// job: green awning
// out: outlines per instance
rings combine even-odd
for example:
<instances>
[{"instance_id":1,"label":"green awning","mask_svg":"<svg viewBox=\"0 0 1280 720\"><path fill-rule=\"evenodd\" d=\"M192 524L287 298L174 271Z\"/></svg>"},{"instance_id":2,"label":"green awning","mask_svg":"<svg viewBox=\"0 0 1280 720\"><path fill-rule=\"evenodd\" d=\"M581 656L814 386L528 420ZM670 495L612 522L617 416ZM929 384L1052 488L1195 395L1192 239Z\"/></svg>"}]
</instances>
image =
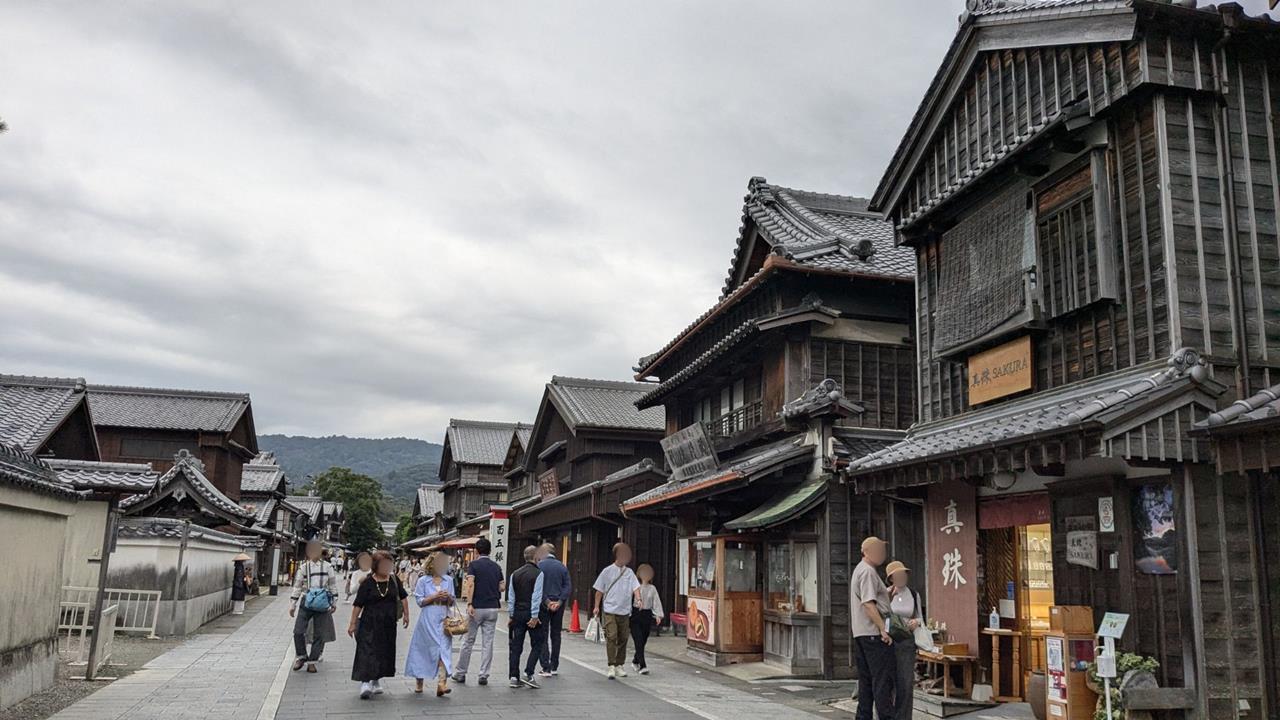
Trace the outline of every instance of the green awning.
<instances>
[{"instance_id":1,"label":"green awning","mask_svg":"<svg viewBox=\"0 0 1280 720\"><path fill-rule=\"evenodd\" d=\"M800 516L817 506L824 499L827 486L827 478L809 479L797 486L783 491L748 513L725 524L725 528L736 531L764 529L783 524Z\"/></svg>"}]
</instances>

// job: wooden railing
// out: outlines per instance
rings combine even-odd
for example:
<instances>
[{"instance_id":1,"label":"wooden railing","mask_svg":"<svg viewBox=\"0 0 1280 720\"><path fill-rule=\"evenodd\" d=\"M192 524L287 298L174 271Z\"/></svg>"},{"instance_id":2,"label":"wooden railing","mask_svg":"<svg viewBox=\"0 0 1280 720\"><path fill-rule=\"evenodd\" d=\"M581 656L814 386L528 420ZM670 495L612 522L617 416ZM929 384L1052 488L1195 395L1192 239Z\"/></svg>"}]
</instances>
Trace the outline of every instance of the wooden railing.
<instances>
[{"instance_id":1,"label":"wooden railing","mask_svg":"<svg viewBox=\"0 0 1280 720\"><path fill-rule=\"evenodd\" d=\"M708 435L713 438L727 437L759 425L763 419L763 404L761 400L745 405L704 423L706 427Z\"/></svg>"}]
</instances>

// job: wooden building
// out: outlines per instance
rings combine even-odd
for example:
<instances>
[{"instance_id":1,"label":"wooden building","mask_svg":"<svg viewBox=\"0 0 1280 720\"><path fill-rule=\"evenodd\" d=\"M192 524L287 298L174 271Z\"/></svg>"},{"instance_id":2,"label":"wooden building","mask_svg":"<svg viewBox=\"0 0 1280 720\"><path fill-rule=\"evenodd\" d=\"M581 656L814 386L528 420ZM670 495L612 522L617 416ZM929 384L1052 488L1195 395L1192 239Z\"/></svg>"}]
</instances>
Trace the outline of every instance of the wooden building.
<instances>
[{"instance_id":1,"label":"wooden building","mask_svg":"<svg viewBox=\"0 0 1280 720\"><path fill-rule=\"evenodd\" d=\"M148 462L160 473L168 470L179 450L186 450L201 460L209 480L217 490L234 501L239 499L242 468L257 455L258 449L250 399L248 394L99 385L88 387L89 406L103 460L115 462Z\"/></svg>"},{"instance_id":2,"label":"wooden building","mask_svg":"<svg viewBox=\"0 0 1280 720\"><path fill-rule=\"evenodd\" d=\"M120 503L125 516L152 518L156 517L189 522L194 525L233 532L246 528L255 522L255 513L228 497L214 486L205 473L205 466L198 457L184 449L178 451L156 483L147 493L130 496Z\"/></svg>"},{"instance_id":3,"label":"wooden building","mask_svg":"<svg viewBox=\"0 0 1280 720\"><path fill-rule=\"evenodd\" d=\"M911 251L895 246L891 226L868 211L865 199L793 190L755 178L749 182L738 239L721 300L656 353L640 360L636 378L657 380L636 404L642 408L665 406L667 483L623 502L625 515L672 523L677 527L678 604L690 617L690 653L713 664L764 659L798 675L848 676L851 666L846 569L850 552L848 495L835 470L849 459L893 443L915 419L915 349L912 344L914 258Z\"/></svg>"},{"instance_id":4,"label":"wooden building","mask_svg":"<svg viewBox=\"0 0 1280 720\"><path fill-rule=\"evenodd\" d=\"M90 415L86 381L81 378L58 378L0 375L0 443L37 457L92 461L101 459L96 435Z\"/></svg>"},{"instance_id":5,"label":"wooden building","mask_svg":"<svg viewBox=\"0 0 1280 720\"><path fill-rule=\"evenodd\" d=\"M451 419L446 432L439 471L445 527L451 529L487 513L492 505L506 502L507 482L502 473L502 466L510 444L513 432L528 432L528 424Z\"/></svg>"},{"instance_id":6,"label":"wooden building","mask_svg":"<svg viewBox=\"0 0 1280 720\"><path fill-rule=\"evenodd\" d=\"M575 597L584 610L592 606L591 586L599 572L612 561L611 546L622 540L633 546L637 563L648 563L655 568L655 583L667 608L673 606L675 578L675 536L672 526L622 516L621 501L667 481L661 465L665 418L660 406L640 411L635 404L653 384L554 376L545 387L526 452L520 453L513 445L511 456L524 460L519 472L509 474L512 501L518 508L514 522L520 543L553 543L558 558L569 568Z\"/></svg>"},{"instance_id":7,"label":"wooden building","mask_svg":"<svg viewBox=\"0 0 1280 720\"><path fill-rule=\"evenodd\" d=\"M1120 648L1156 658L1162 691L1135 693L1129 707L1197 718L1280 718L1270 633L1276 594L1263 589L1269 578L1266 490L1241 475L1254 469L1219 470L1225 445L1191 430L1225 404L1276 383L1280 356L1277 117L1280 96L1280 25L1228 3L1215 8L1144 0L974 0L874 196L871 206L891 219L899 243L917 253L916 318L921 420L901 443L850 463L858 501L870 509L856 533L881 532L892 522L885 508L923 505L924 531L908 542L926 547L920 579L930 598L929 614L975 653L989 613L996 611L1004 628L1021 633L1023 671L1049 670L1049 684L1076 680L1076 670L1045 667L1051 606L1086 606L1096 627L1105 610L1131 614Z\"/></svg>"},{"instance_id":8,"label":"wooden building","mask_svg":"<svg viewBox=\"0 0 1280 720\"><path fill-rule=\"evenodd\" d=\"M255 576L261 586L268 587L271 594L276 594L281 574L285 573L295 559L298 538L294 531L297 510L284 501L288 493L288 479L273 452L263 451L242 469L240 504L255 514L255 521L250 531L264 539L253 564Z\"/></svg>"}]
</instances>

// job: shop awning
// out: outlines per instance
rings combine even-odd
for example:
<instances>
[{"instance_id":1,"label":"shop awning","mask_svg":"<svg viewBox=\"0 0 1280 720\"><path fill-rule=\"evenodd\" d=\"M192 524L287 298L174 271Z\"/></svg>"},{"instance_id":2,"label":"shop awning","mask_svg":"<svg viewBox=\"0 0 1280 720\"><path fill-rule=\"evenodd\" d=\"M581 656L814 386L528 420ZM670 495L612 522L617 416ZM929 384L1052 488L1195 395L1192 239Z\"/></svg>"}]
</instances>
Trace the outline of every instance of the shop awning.
<instances>
[{"instance_id":1,"label":"shop awning","mask_svg":"<svg viewBox=\"0 0 1280 720\"><path fill-rule=\"evenodd\" d=\"M458 537L438 543L429 549L452 549L469 548L474 547L479 538L477 537Z\"/></svg>"},{"instance_id":2,"label":"shop awning","mask_svg":"<svg viewBox=\"0 0 1280 720\"><path fill-rule=\"evenodd\" d=\"M855 478L859 492L883 491L896 487L928 484L950 478L972 477L1002 470L1018 471L1029 467L1048 466L1092 455L1166 461L1198 461L1209 457L1208 442L1188 436L1185 431L1213 412L1224 386L1207 376L1207 369L1195 351L1183 349L1166 361L1158 361L933 422L913 426L903 441L849 462L847 473Z\"/></svg>"},{"instance_id":3,"label":"shop awning","mask_svg":"<svg viewBox=\"0 0 1280 720\"><path fill-rule=\"evenodd\" d=\"M759 530L777 526L797 518L820 504L825 496L828 481L824 478L806 480L799 485L779 493L752 511L725 524L725 528L736 531Z\"/></svg>"}]
</instances>

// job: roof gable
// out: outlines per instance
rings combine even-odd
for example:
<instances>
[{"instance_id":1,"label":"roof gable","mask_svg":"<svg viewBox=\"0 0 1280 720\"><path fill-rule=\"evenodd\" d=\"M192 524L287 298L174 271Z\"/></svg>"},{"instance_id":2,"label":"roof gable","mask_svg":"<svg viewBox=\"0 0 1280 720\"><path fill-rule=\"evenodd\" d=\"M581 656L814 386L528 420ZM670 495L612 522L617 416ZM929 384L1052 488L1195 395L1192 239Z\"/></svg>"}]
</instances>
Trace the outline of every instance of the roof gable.
<instances>
[{"instance_id":1,"label":"roof gable","mask_svg":"<svg viewBox=\"0 0 1280 720\"><path fill-rule=\"evenodd\" d=\"M161 476L151 491L144 495L136 495L121 501L121 508L129 515L141 515L147 511L168 503L187 504L189 500L197 515L205 518L208 524L246 524L253 520L254 514L226 496L213 485L204 474L204 463L186 450L181 450L175 456L173 467Z\"/></svg>"},{"instance_id":2,"label":"roof gable","mask_svg":"<svg viewBox=\"0 0 1280 720\"><path fill-rule=\"evenodd\" d=\"M83 378L56 378L8 375L0 375L0 444L17 447L30 454L42 454L46 444L62 425L86 404L86 384ZM91 439L93 459L97 459L97 443L91 427L86 430Z\"/></svg>"},{"instance_id":3,"label":"roof gable","mask_svg":"<svg viewBox=\"0 0 1280 720\"><path fill-rule=\"evenodd\" d=\"M448 463L501 466L505 460L512 433L518 429L527 431L531 426L524 423L514 423L452 419L445 434L446 456L441 459L442 477L444 477L444 468Z\"/></svg>"},{"instance_id":4,"label":"roof gable","mask_svg":"<svg viewBox=\"0 0 1280 720\"><path fill-rule=\"evenodd\" d=\"M412 515L415 518L431 517L438 513L443 511L443 496L437 485L420 485L417 490Z\"/></svg>"},{"instance_id":5,"label":"roof gable","mask_svg":"<svg viewBox=\"0 0 1280 720\"><path fill-rule=\"evenodd\" d=\"M87 390L95 424L101 426L231 433L243 419L248 420L251 412L249 394L186 390L99 385L91 385Z\"/></svg>"},{"instance_id":6,"label":"roof gable","mask_svg":"<svg viewBox=\"0 0 1280 720\"><path fill-rule=\"evenodd\" d=\"M279 493L283 494L286 490L287 478L273 451L261 452L251 461L243 466L240 489L242 494L247 493Z\"/></svg>"}]
</instances>

